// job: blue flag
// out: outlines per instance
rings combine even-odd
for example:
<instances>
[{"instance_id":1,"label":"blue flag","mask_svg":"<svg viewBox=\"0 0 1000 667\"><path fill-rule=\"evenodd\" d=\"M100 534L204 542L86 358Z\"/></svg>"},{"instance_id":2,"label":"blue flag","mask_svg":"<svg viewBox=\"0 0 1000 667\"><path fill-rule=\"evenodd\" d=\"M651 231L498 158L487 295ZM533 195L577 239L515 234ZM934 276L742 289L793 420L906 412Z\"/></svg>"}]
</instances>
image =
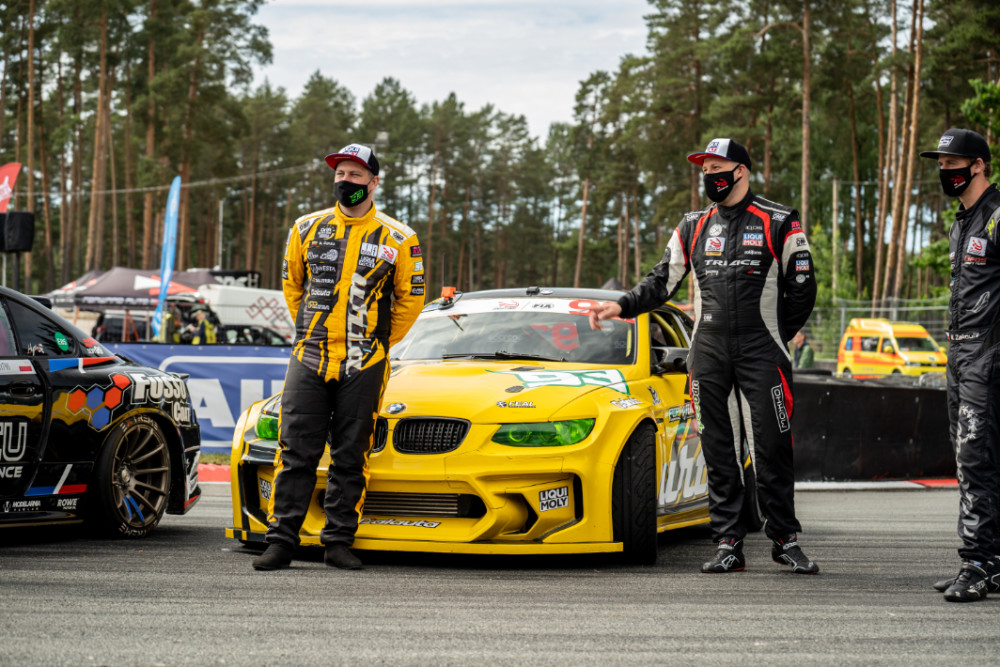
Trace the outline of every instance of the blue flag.
<instances>
[{"instance_id":1,"label":"blue flag","mask_svg":"<svg viewBox=\"0 0 1000 667\"><path fill-rule=\"evenodd\" d=\"M181 179L179 175L173 180L168 194L167 205L164 223L161 259L160 279L161 283L157 304L152 323L153 332L155 337L159 336L167 294L172 275L176 251L177 224L181 183Z\"/></svg>"}]
</instances>

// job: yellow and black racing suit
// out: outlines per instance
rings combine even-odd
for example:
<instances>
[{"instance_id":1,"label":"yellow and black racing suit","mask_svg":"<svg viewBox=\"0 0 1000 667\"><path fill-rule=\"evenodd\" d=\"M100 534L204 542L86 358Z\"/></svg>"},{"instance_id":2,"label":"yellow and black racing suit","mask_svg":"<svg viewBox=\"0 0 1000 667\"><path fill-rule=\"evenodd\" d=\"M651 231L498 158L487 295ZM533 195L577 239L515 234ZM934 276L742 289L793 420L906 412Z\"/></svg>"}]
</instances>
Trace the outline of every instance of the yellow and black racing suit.
<instances>
[{"instance_id":1,"label":"yellow and black racing suit","mask_svg":"<svg viewBox=\"0 0 1000 667\"><path fill-rule=\"evenodd\" d=\"M327 520L320 539L325 544L352 544L360 518L368 476L367 462L381 396L389 374L388 348L404 336L424 305L423 258L414 230L372 208L363 217L349 218L337 206L301 217L289 232L282 271L283 289L289 311L296 314L296 336L284 384L279 422L280 460L272 494L267 541L294 547L315 486L316 470L328 440L331 459L324 505Z\"/></svg>"}]
</instances>

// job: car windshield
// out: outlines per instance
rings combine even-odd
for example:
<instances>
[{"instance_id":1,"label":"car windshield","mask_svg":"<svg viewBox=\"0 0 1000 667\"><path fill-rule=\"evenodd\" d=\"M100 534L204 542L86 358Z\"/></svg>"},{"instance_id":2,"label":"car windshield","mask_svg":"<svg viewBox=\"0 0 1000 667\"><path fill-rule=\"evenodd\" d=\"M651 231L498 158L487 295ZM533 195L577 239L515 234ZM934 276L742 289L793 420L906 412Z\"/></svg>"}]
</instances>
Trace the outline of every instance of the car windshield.
<instances>
[{"instance_id":1,"label":"car windshield","mask_svg":"<svg viewBox=\"0 0 1000 667\"><path fill-rule=\"evenodd\" d=\"M479 299L459 300L453 307L423 312L405 338L392 351L392 358L404 360L471 358L544 360L602 364L621 364L634 363L636 332L634 320L604 320L600 330L591 330L585 309L597 302L565 299L532 298L528 299Z\"/></svg>"},{"instance_id":2,"label":"car windshield","mask_svg":"<svg viewBox=\"0 0 1000 667\"><path fill-rule=\"evenodd\" d=\"M931 337L897 337L897 342L900 350L906 352L938 352L938 347Z\"/></svg>"}]
</instances>

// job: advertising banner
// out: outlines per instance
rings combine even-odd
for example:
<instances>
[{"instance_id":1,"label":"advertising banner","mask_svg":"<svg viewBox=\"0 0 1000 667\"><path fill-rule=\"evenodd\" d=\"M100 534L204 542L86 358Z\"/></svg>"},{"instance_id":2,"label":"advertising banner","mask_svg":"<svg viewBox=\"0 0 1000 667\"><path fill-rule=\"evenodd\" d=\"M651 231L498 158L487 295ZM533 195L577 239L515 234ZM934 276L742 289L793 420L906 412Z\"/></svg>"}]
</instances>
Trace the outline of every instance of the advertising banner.
<instances>
[{"instance_id":1,"label":"advertising banner","mask_svg":"<svg viewBox=\"0 0 1000 667\"><path fill-rule=\"evenodd\" d=\"M0 167L0 213L6 212L13 193L13 189L18 175L19 175L22 165L19 163L8 163Z\"/></svg>"},{"instance_id":2,"label":"advertising banner","mask_svg":"<svg viewBox=\"0 0 1000 667\"><path fill-rule=\"evenodd\" d=\"M169 345L134 343L105 343L106 347L139 363L166 371L190 374L187 383L201 430L202 447L204 452L225 452L230 450L235 426L240 414L253 402L266 398L281 391L291 347L208 345Z\"/></svg>"},{"instance_id":3,"label":"advertising banner","mask_svg":"<svg viewBox=\"0 0 1000 667\"><path fill-rule=\"evenodd\" d=\"M165 303L173 270L176 248L177 224L181 183L181 179L178 175L173 181L169 191L165 216L161 257L160 289L152 324L154 335L158 336L160 331Z\"/></svg>"}]
</instances>

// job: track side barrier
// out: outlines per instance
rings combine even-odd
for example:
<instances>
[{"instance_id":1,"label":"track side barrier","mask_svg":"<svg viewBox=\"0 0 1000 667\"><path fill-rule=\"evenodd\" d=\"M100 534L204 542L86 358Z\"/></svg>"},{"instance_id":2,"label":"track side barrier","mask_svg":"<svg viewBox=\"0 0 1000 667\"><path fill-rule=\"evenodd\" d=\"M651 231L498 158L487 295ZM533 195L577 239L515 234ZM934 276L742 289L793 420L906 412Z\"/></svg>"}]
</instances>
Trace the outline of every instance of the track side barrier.
<instances>
[{"instance_id":1,"label":"track side barrier","mask_svg":"<svg viewBox=\"0 0 1000 667\"><path fill-rule=\"evenodd\" d=\"M172 372L189 374L188 386L201 429L202 451L220 453L229 451L235 426L240 414L253 402L281 392L291 347L220 345L173 345L150 343L104 343L106 347L139 363Z\"/></svg>"},{"instance_id":2,"label":"track side barrier","mask_svg":"<svg viewBox=\"0 0 1000 667\"><path fill-rule=\"evenodd\" d=\"M925 378L926 385L911 377L891 377L863 380L800 372L794 376L794 406L792 422L796 481L893 480L945 477L954 478L956 471L954 455L949 442L946 391L941 378Z\"/></svg>"}]
</instances>

